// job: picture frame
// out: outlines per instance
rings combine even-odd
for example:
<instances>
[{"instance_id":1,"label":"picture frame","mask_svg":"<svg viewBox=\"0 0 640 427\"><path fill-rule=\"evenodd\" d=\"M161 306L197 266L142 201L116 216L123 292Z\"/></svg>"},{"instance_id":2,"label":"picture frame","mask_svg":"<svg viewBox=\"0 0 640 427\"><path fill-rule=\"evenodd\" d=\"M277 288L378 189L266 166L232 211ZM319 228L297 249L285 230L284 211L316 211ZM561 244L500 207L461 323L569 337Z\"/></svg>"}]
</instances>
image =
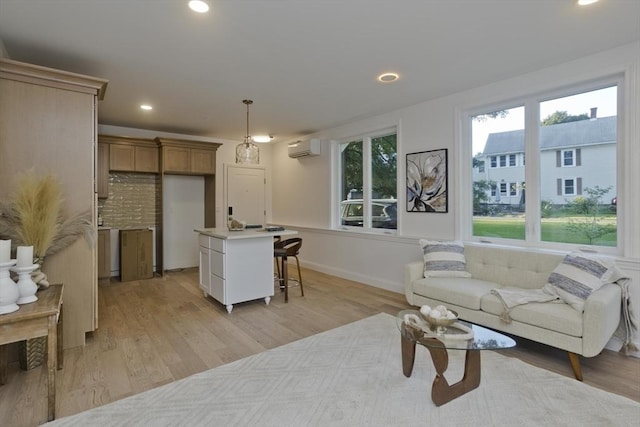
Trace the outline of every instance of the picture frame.
<instances>
[{"instance_id":1,"label":"picture frame","mask_svg":"<svg viewBox=\"0 0 640 427\"><path fill-rule=\"evenodd\" d=\"M448 213L448 149L438 149L406 154L406 206L407 212L417 212Z\"/></svg>"}]
</instances>

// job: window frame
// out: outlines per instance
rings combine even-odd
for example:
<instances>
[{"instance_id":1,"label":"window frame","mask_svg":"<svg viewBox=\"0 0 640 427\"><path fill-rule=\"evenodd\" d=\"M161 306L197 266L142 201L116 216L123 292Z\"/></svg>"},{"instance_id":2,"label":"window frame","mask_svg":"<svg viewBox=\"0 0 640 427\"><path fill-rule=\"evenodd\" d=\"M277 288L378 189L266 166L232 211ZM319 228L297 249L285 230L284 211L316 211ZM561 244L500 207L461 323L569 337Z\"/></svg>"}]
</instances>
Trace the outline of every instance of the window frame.
<instances>
[{"instance_id":1,"label":"window frame","mask_svg":"<svg viewBox=\"0 0 640 427\"><path fill-rule=\"evenodd\" d=\"M613 86L617 86L617 95L616 188L617 194L626 194L626 181L620 178L625 175L624 151L627 145L625 129L629 112L624 101L628 91L627 74L625 70L613 74L601 76L590 80L576 81L560 87L553 87L487 104L458 109L457 117L460 127L456 142L460 153L458 164L462 183L458 198L459 214L456 221L456 235L463 241L490 243L497 243L502 245L568 251L576 251L585 245L544 241L541 237L541 226L540 185L529 185L525 194L525 202L528 207L525 236L524 240L519 240L481 236L474 236L472 223L473 209L471 202L473 175L470 165L473 159L472 146L472 117L494 111L508 110L514 108L525 107L525 150L522 157L522 165L525 169L525 182L540 183L540 150L539 143L540 103L554 99L602 89ZM618 204L617 215L617 239L616 246L588 246L589 250L605 254L615 255L623 253L626 244L624 231L626 223L622 207ZM574 165L577 161L577 153L573 153ZM576 187L578 178L573 177Z\"/></svg>"},{"instance_id":2,"label":"window frame","mask_svg":"<svg viewBox=\"0 0 640 427\"><path fill-rule=\"evenodd\" d=\"M565 149L561 150L561 167L575 167L576 165L576 149ZM570 158L570 162L571 163L567 164L568 157L567 159L567 154L571 154Z\"/></svg>"},{"instance_id":3,"label":"window frame","mask_svg":"<svg viewBox=\"0 0 640 427\"><path fill-rule=\"evenodd\" d=\"M400 226L400 219L396 212L396 229L380 228L374 228L372 222L372 199L371 195L372 175L371 141L376 138L396 134L396 204L400 203L399 188L401 170L399 161L400 157L400 138L399 125L393 125L377 130L367 131L351 136L332 140L334 153L333 162L335 167L333 175L335 179L331 198L333 206L332 213L332 229L354 232L398 235ZM357 141L361 141L363 154L363 188L362 195L363 221L362 226L343 225L341 204L343 200L341 192L342 178L342 160L340 148L343 144Z\"/></svg>"}]
</instances>

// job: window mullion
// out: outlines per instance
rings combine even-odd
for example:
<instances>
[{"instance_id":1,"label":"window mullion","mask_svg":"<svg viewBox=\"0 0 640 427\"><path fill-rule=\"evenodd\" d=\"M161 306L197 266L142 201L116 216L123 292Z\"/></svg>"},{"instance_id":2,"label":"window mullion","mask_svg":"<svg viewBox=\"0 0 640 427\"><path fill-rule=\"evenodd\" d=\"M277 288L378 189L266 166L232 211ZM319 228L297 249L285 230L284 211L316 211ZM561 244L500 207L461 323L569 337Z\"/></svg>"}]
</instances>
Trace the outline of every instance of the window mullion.
<instances>
[{"instance_id":1,"label":"window mullion","mask_svg":"<svg viewBox=\"0 0 640 427\"><path fill-rule=\"evenodd\" d=\"M540 231L540 218L541 214L540 205L540 146L539 142L540 126L540 114L539 103L534 99L530 99L525 102L525 155L526 159L525 170L525 182L526 187L525 196L525 241L530 242L539 242L541 238ZM526 183L536 183L528 186Z\"/></svg>"},{"instance_id":2,"label":"window mullion","mask_svg":"<svg viewBox=\"0 0 640 427\"><path fill-rule=\"evenodd\" d=\"M363 228L372 228L371 214L372 172L371 137L368 136L363 139L363 145L362 149L363 153Z\"/></svg>"}]
</instances>

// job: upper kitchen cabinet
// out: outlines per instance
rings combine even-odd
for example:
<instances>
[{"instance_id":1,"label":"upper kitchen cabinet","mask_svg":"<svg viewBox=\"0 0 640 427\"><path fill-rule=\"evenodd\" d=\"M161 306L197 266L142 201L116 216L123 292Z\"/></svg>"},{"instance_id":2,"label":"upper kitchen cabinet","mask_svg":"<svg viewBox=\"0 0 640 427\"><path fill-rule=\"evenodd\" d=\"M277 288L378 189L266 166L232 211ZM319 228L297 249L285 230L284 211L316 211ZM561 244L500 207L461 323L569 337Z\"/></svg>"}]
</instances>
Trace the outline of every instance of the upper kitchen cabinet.
<instances>
[{"instance_id":1,"label":"upper kitchen cabinet","mask_svg":"<svg viewBox=\"0 0 640 427\"><path fill-rule=\"evenodd\" d=\"M109 144L109 171L116 171L152 173L159 173L159 157L157 144L152 140L148 139L125 137L106 135L99 135L98 139L100 143Z\"/></svg>"},{"instance_id":2,"label":"upper kitchen cabinet","mask_svg":"<svg viewBox=\"0 0 640 427\"><path fill-rule=\"evenodd\" d=\"M161 152L161 168L163 173L168 174L211 175L215 175L216 167L216 150L222 144L164 138L159 137L155 139L160 146Z\"/></svg>"},{"instance_id":3,"label":"upper kitchen cabinet","mask_svg":"<svg viewBox=\"0 0 640 427\"><path fill-rule=\"evenodd\" d=\"M97 102L103 98L107 84L106 80L0 58L0 199L7 199L16 187L18 178L22 172L32 169L38 174L53 174L60 182L64 198L63 209L67 216L89 213L95 231L97 180ZM51 283L64 283L64 297L63 348L69 348L84 345L86 333L95 330L98 325L97 255L95 245L80 237L58 252L47 256L42 266Z\"/></svg>"}]
</instances>

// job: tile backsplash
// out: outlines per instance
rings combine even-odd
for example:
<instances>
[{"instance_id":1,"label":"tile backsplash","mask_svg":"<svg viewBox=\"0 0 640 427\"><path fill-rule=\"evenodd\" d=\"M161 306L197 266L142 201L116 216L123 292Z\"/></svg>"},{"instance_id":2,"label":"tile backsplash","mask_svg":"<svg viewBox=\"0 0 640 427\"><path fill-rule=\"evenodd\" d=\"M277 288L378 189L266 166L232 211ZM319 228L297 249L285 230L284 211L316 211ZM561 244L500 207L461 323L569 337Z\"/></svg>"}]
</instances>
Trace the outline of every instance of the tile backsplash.
<instances>
[{"instance_id":1,"label":"tile backsplash","mask_svg":"<svg viewBox=\"0 0 640 427\"><path fill-rule=\"evenodd\" d=\"M161 203L159 179L159 175L155 174L118 172L110 172L109 177L108 191L109 195L107 199L98 199L98 212L102 215L103 226L121 229L139 227L148 227L156 225Z\"/></svg>"}]
</instances>

